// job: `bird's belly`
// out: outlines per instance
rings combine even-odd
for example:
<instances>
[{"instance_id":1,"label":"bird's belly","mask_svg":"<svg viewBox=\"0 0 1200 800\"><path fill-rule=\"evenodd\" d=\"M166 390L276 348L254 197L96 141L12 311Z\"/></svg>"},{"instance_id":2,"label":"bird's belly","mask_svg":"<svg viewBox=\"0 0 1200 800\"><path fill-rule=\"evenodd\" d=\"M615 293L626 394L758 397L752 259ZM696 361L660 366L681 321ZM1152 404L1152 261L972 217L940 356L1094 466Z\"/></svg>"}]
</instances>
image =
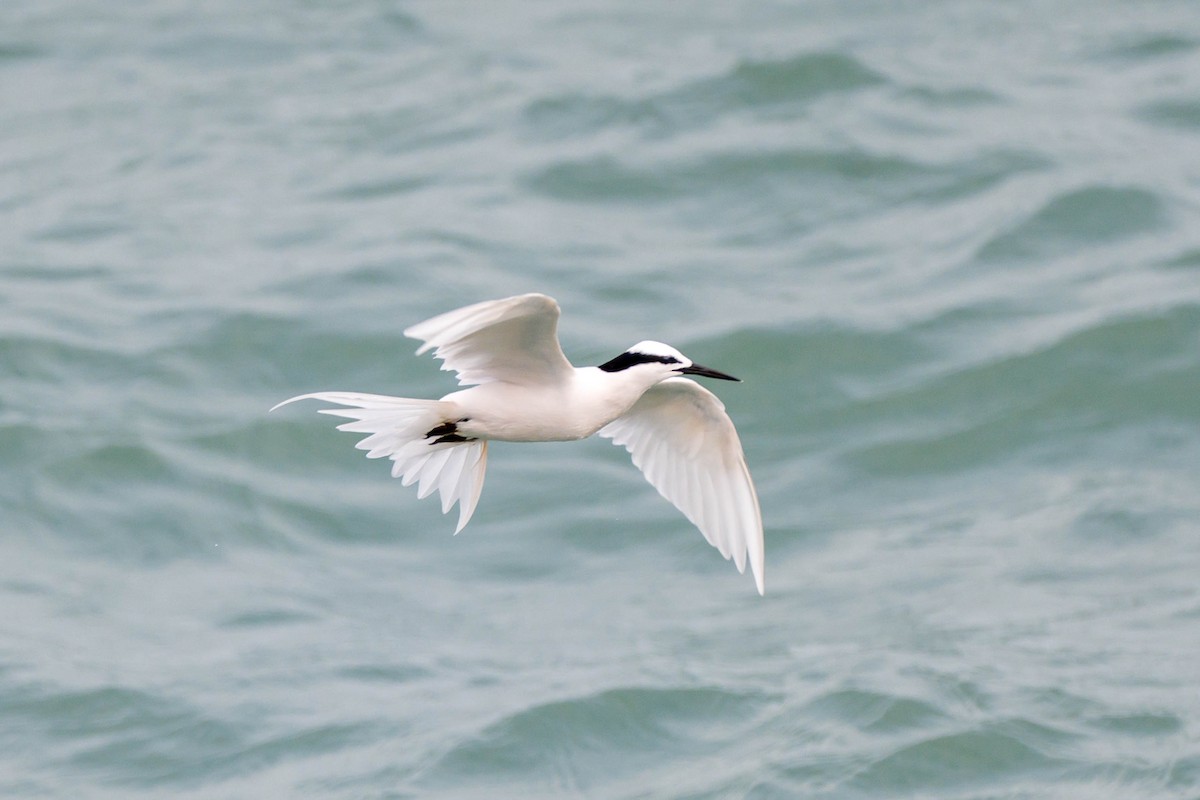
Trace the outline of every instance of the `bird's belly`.
<instances>
[{"instance_id":1,"label":"bird's belly","mask_svg":"<svg viewBox=\"0 0 1200 800\"><path fill-rule=\"evenodd\" d=\"M596 404L578 401L565 392L538 391L496 383L478 386L448 395L442 399L456 404L462 416L456 421L459 434L473 438L520 442L577 440L590 436L618 415Z\"/></svg>"}]
</instances>

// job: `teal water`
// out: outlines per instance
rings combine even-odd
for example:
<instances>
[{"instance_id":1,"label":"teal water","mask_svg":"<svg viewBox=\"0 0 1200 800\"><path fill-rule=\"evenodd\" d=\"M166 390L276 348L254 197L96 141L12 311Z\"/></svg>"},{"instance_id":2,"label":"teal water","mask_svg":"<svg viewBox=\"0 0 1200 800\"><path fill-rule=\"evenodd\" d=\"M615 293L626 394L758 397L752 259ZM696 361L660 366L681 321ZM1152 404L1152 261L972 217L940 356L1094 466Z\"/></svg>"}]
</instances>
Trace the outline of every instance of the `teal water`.
<instances>
[{"instance_id":1,"label":"teal water","mask_svg":"<svg viewBox=\"0 0 1200 800\"><path fill-rule=\"evenodd\" d=\"M1193 3L359 3L7 1L0 12L0 796L25 798L298 797L347 798L1200 798L1200 13ZM762 501L767 540L767 596L720 558L607 442L494 447L480 508L464 533L309 409L265 410L290 395L327 388L437 397L454 385L400 330L459 304L526 291L548 292L563 304L563 346L575 363L601 363L641 338L661 339L745 382L715 386L738 425Z\"/></svg>"}]
</instances>

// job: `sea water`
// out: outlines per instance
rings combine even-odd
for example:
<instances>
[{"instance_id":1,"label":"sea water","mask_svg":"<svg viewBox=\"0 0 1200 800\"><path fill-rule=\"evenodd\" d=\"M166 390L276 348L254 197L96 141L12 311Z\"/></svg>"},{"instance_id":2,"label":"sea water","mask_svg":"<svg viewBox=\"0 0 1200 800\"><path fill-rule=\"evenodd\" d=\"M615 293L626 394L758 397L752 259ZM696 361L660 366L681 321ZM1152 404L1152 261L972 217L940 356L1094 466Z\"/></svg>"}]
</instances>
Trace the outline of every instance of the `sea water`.
<instances>
[{"instance_id":1,"label":"sea water","mask_svg":"<svg viewBox=\"0 0 1200 800\"><path fill-rule=\"evenodd\" d=\"M5 0L0 26L0 795L17 798L1192 798L1200 795L1200 14L1195 2L595 2L557 3ZM737 424L758 487L766 529L766 597L707 544L609 442L493 446L479 510L460 536L433 500L420 501L308 405L266 410L302 391L349 390L437 398L455 385L401 330L456 306L531 290L559 299L563 348L576 364L600 364L643 338L661 339L744 383L712 383Z\"/></svg>"}]
</instances>

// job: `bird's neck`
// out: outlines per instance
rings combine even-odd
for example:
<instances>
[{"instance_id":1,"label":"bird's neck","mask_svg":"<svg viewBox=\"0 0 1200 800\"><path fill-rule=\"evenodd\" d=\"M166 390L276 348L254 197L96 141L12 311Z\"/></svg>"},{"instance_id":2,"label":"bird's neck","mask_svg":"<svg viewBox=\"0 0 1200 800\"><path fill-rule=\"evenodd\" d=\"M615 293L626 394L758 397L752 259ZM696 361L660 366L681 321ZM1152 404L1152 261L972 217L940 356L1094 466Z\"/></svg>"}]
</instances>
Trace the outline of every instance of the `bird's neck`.
<instances>
[{"instance_id":1,"label":"bird's neck","mask_svg":"<svg viewBox=\"0 0 1200 800\"><path fill-rule=\"evenodd\" d=\"M605 424L627 412L647 390L657 382L649 377L626 370L615 372L606 372L596 367L576 368L573 393L575 402L598 420Z\"/></svg>"}]
</instances>

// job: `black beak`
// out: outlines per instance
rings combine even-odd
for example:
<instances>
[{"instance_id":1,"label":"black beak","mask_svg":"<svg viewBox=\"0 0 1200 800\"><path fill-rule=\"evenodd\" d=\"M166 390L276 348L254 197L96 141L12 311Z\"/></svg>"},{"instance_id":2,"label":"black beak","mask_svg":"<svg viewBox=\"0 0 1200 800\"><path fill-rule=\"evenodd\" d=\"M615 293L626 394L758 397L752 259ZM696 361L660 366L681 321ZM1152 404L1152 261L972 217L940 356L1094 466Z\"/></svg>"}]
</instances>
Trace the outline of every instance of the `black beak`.
<instances>
[{"instance_id":1,"label":"black beak","mask_svg":"<svg viewBox=\"0 0 1200 800\"><path fill-rule=\"evenodd\" d=\"M712 369L693 363L691 366L683 368L678 371L684 374L694 375L730 381L740 382L740 379L719 371Z\"/></svg>"}]
</instances>

